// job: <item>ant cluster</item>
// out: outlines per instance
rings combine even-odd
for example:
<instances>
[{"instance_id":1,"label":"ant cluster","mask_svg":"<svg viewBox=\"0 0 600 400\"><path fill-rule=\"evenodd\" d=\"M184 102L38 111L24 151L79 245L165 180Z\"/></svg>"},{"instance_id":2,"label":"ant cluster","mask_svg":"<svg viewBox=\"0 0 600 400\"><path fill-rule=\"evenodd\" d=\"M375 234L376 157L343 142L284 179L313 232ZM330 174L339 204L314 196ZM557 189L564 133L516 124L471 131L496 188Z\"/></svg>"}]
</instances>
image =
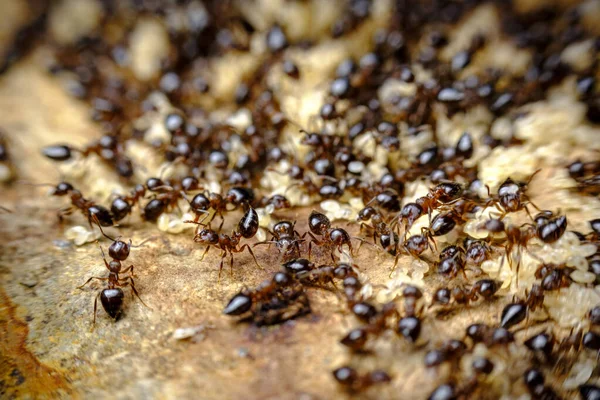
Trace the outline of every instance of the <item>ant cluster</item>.
<instances>
[{"instance_id":1,"label":"ant cluster","mask_svg":"<svg viewBox=\"0 0 600 400\"><path fill-rule=\"evenodd\" d=\"M114 171L129 191L114 195L104 207L65 181L53 186L52 195L68 197L71 205L57 212L60 220L78 209L90 225L107 227L133 220L134 209L144 222L156 223L163 214L189 212L187 223L195 225L193 242L205 246L201 261L211 248L220 249L219 280L227 255L232 275L234 253L249 252L258 268L262 268L252 248L275 245L283 267L254 289L243 287L227 304L223 313L259 325L277 324L310 313L309 292L322 287L336 292L361 325L350 330L339 342L353 354L370 355L376 341L397 336L412 352L430 346L424 361L427 369L450 363L457 372L433 391L431 399L474 398L488 383L498 361L495 352L521 342L516 333L531 326L532 313L546 313L552 321L546 299L568 288L597 284L600 276L600 250L585 255L577 266L571 259L549 261L535 251L542 246L556 246L572 234L584 245L600 247L600 219L591 220L591 233L567 232L568 217L559 211L540 210L527 194L537 172L502 173L492 193L480 164L496 151L518 151L528 141L512 132L497 135L493 127L516 123L532 111L521 107L544 101L551 87L575 82L577 100L586 105L585 120L592 125L600 122L600 109L596 79L600 43L583 22L582 7L519 13L512 2L496 8L504 41L532 54L522 72L481 66L479 61L495 48L497 39L486 30L473 34L456 49L451 22L470 17L480 2L396 1L382 18L369 0L350 0L341 9L328 34L332 43L371 31L366 21L380 17L379 28L360 57L345 57L332 72L319 113L306 119L317 129L302 129L290 115L285 86L295 88L301 101L311 73L294 51L309 52L318 45L314 38L302 39L277 22L264 28L232 2L165 2L141 1L117 7L104 1L105 22L75 44L54 44L48 72L67 80L71 95L90 105L91 117L105 133L84 147L59 143L42 149L45 157L61 164L82 158L98 160ZM532 367L524 372L524 390L534 398L558 398L555 388L545 382L543 370L575 350L598 351L598 308L589 312L589 329L580 328L561 340L559 332L545 331L521 343L533 352ZM413 258L431 267L426 278L436 282L434 290L406 283L398 297L377 305L352 260L365 243L377 248L392 265L391 277L402 258ZM515 297L503 308L496 326L469 325L464 340L452 339L432 345L421 337L424 327L461 309L499 302L508 285ZM91 277L108 283L99 294L103 308L114 319L121 313L126 285L138 297L132 266L121 270L132 246L118 239L109 246L108 277ZM308 231L300 233L295 221L269 219L280 210L327 200L339 204L358 204L352 215L366 238L352 236L336 219L315 210L308 217ZM131 47L138 15L152 15L170 50L140 72ZM332 371L334 379L346 390L358 392L393 381L392 375L380 369L367 371L346 364ZM575 183L574 192L598 197L600 163L596 160L576 161L565 167ZM222 57L253 56L261 48L257 67L235 74L234 85L220 85L214 62ZM0 71L4 71L30 47L32 34L44 30L43 18L27 26L8 52ZM447 133L456 116L487 111L484 133L479 128ZM149 177L135 149L143 147L176 172ZM564 56L572 46L588 40L591 61L588 66L572 66ZM513 287L485 267L496 260L509 267ZM241 209L243 214L229 235L221 231L226 219ZM12 166L4 138L0 135L0 167ZM590 384L580 384L582 398L594 398L600 389ZM268 239L249 244L261 227L269 233ZM476 345L490 349L489 357L475 355ZM473 356L470 370L462 370L462 359ZM327 258L327 264L314 264L313 255ZM524 296L519 290L519 277L526 277ZM428 190L414 194L425 183Z\"/></svg>"}]
</instances>

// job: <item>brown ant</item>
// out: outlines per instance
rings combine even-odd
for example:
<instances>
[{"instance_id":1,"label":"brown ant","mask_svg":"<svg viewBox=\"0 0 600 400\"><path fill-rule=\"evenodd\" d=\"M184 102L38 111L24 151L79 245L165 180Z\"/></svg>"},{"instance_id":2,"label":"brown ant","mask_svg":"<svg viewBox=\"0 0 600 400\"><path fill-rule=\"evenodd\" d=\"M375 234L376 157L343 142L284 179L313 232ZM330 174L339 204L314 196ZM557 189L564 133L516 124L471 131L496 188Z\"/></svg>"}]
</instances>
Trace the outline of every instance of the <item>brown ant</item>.
<instances>
[{"instance_id":1,"label":"brown ant","mask_svg":"<svg viewBox=\"0 0 600 400\"><path fill-rule=\"evenodd\" d=\"M133 207L138 204L140 200L145 196L146 192L146 186L139 184L134 187L130 195L124 196L118 196L114 198L111 204L111 212L115 221L119 221L123 219L131 213Z\"/></svg>"},{"instance_id":2,"label":"brown ant","mask_svg":"<svg viewBox=\"0 0 600 400\"><path fill-rule=\"evenodd\" d=\"M284 254L284 260L286 260L299 257L300 253L299 243L303 242L304 240L299 238L300 234L295 229L295 220L293 223L289 221L281 221L274 225L273 230L268 232L273 236L270 240L265 241L254 244L253 248L258 245L266 244L270 245L275 244L279 252Z\"/></svg>"},{"instance_id":3,"label":"brown ant","mask_svg":"<svg viewBox=\"0 0 600 400\"><path fill-rule=\"evenodd\" d=\"M370 387L379 384L388 383L392 380L390 377L385 371L377 370L362 374L358 373L354 368L348 366L344 366L333 371L333 375L337 382L351 392L357 392L365 390Z\"/></svg>"},{"instance_id":4,"label":"brown ant","mask_svg":"<svg viewBox=\"0 0 600 400\"><path fill-rule=\"evenodd\" d=\"M452 245L446 247L440 252L439 256L439 260L437 264L437 269L440 274L453 278L460 272L465 276L464 268L466 263L464 250L460 247Z\"/></svg>"},{"instance_id":5,"label":"brown ant","mask_svg":"<svg viewBox=\"0 0 600 400\"><path fill-rule=\"evenodd\" d=\"M285 196L276 194L270 197L263 197L260 202L261 207L273 206L274 210L278 210L287 209L291 208L291 204L289 200Z\"/></svg>"},{"instance_id":6,"label":"brown ant","mask_svg":"<svg viewBox=\"0 0 600 400\"><path fill-rule=\"evenodd\" d=\"M224 260L228 253L230 256L230 271L232 274L233 268L233 253L239 253L246 249L252 256L257 266L261 269L263 269L257 260L250 246L247 243L239 247L239 243L242 238L248 239L254 237L259 228L259 220L258 215L254 209L250 206L239 222L237 228L232 232L231 236L224 234L220 234L210 229L203 229L194 236L194 241L198 243L207 245L205 250L200 259L201 262L212 246L217 248L222 251L221 259L219 267L219 281L220 278Z\"/></svg>"},{"instance_id":7,"label":"brown ant","mask_svg":"<svg viewBox=\"0 0 600 400\"><path fill-rule=\"evenodd\" d=\"M131 239L128 244L118 239L116 240L109 237L102 231L105 236L114 241L109 247L109 256L113 259L109 262L107 262L104 252L101 246L99 245L106 268L110 271L107 278L99 277L91 277L82 285L77 288L81 289L94 279L108 281L107 287L97 294L94 303L94 311L93 324L95 324L98 296L100 297L103 308L110 317L116 320L121 313L123 304L124 294L121 288L123 287L130 286L134 295L141 301L144 306L148 307L140 297L135 287L134 276L134 266L132 265L121 271L122 264L129 256L131 246ZM119 276L121 275L126 274L126 276Z\"/></svg>"},{"instance_id":8,"label":"brown ant","mask_svg":"<svg viewBox=\"0 0 600 400\"><path fill-rule=\"evenodd\" d=\"M302 286L289 274L285 272L276 272L272 278L259 285L256 289L252 290L244 288L229 301L223 312L224 314L232 316L238 316L250 313L251 318L256 325L270 325L280 323L293 318L310 313L310 306L309 301Z\"/></svg>"},{"instance_id":9,"label":"brown ant","mask_svg":"<svg viewBox=\"0 0 600 400\"><path fill-rule=\"evenodd\" d=\"M521 255L522 252L525 251L534 258L540 261L543 261L537 256L527 250L527 245L532 238L537 237L537 230L532 224L525 224L520 227L513 225L506 226L502 220L498 219L491 219L482 224L488 231L495 234L500 233L506 233L506 243L503 247L505 248L505 253L501 261L504 262L504 257L508 258L509 265L512 270L512 254L515 247L518 251L518 258L516 268L516 273L517 285L518 283L518 279Z\"/></svg>"},{"instance_id":10,"label":"brown ant","mask_svg":"<svg viewBox=\"0 0 600 400\"><path fill-rule=\"evenodd\" d=\"M389 319L393 317L398 317L398 313L395 305L392 301L388 303L384 304L380 310L369 311L367 320L367 324L361 327L353 329L343 338L340 341L341 344L349 348L353 351L358 352L364 351L364 348L369 337L381 335L387 328ZM358 305L362 303L354 303Z\"/></svg>"},{"instance_id":11,"label":"brown ant","mask_svg":"<svg viewBox=\"0 0 600 400\"><path fill-rule=\"evenodd\" d=\"M92 227L92 222L96 222L102 226L113 226L113 218L109 210L102 206L96 204L92 201L85 199L80 191L75 189L70 183L65 182L61 182L53 188L51 194L54 196L63 196L70 195L71 206L61 209L57 212L58 218L62 222L64 216L72 214L73 208L79 209L87 219L91 229Z\"/></svg>"},{"instance_id":12,"label":"brown ant","mask_svg":"<svg viewBox=\"0 0 600 400\"><path fill-rule=\"evenodd\" d=\"M501 282L499 281L488 279L484 279L477 281L468 289L458 286L452 289L446 288L438 288L434 294L430 308L437 304L446 306L450 304L452 301L457 304L466 304L477 301L480 297L484 299L490 299L497 293L501 286Z\"/></svg>"}]
</instances>

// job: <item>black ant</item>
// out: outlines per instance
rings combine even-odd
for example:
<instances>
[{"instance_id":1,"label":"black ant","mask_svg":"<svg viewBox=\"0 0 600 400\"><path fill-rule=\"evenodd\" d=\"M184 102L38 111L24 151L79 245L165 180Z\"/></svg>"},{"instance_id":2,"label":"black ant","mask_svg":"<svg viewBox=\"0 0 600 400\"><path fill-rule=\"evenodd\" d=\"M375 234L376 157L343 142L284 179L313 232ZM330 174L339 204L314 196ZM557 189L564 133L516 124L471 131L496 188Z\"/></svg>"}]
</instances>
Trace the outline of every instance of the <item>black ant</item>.
<instances>
[{"instance_id":1,"label":"black ant","mask_svg":"<svg viewBox=\"0 0 600 400\"><path fill-rule=\"evenodd\" d=\"M484 279L477 281L468 289L458 286L452 289L446 288L440 288L435 291L430 308L437 304L442 305L449 305L452 301L457 304L466 304L477 301L480 297L484 299L490 299L497 293L501 286L501 282L499 281L488 279Z\"/></svg>"},{"instance_id":2,"label":"black ant","mask_svg":"<svg viewBox=\"0 0 600 400\"><path fill-rule=\"evenodd\" d=\"M138 204L140 200L145 196L146 192L146 186L139 184L135 186L130 195L126 196L118 196L114 198L111 204L111 212L115 221L119 221L123 219L131 213L133 207Z\"/></svg>"},{"instance_id":3,"label":"black ant","mask_svg":"<svg viewBox=\"0 0 600 400\"><path fill-rule=\"evenodd\" d=\"M367 324L361 327L353 329L343 338L340 341L341 344L351 349L352 351L359 352L363 351L369 337L374 336L378 336L386 330L388 326L388 322L391 317L398 317L398 313L395 305L392 301L383 305L381 310L372 309L371 307L365 307L370 310L368 313ZM357 308L353 306L353 312L355 308ZM357 304L364 304L362 303L354 303Z\"/></svg>"},{"instance_id":4,"label":"black ant","mask_svg":"<svg viewBox=\"0 0 600 400\"><path fill-rule=\"evenodd\" d=\"M331 222L327 216L313 210L309 216L309 230L302 237L308 235L312 238L309 244L309 248L308 257L310 258L311 254L312 244L314 243L318 246L335 246L341 254L343 250L342 246L347 245L349 248L351 256L353 253L353 248L351 242L351 237L344 229L331 227ZM335 261L334 255L332 249L331 254L332 261ZM313 235L321 236L322 240L319 240ZM359 238L354 238L363 242L365 241Z\"/></svg>"},{"instance_id":5,"label":"black ant","mask_svg":"<svg viewBox=\"0 0 600 400\"><path fill-rule=\"evenodd\" d=\"M493 204L501 213L500 220L506 213L516 212L524 209L532 220L533 219L527 207L530 203L535 208L539 210L539 208L530 200L525 191L535 175L541 171L541 169L539 169L533 173L525 183L521 182L516 182L509 178L508 178L499 186L497 195L492 196L489 192L489 187L486 186L488 190L488 195L489 199L485 206L485 208Z\"/></svg>"},{"instance_id":6,"label":"black ant","mask_svg":"<svg viewBox=\"0 0 600 400\"><path fill-rule=\"evenodd\" d=\"M439 260L437 264L437 269L440 274L453 278L460 272L465 276L464 268L466 263L465 254L464 250L460 247L453 245L445 247L440 253L439 256Z\"/></svg>"},{"instance_id":7,"label":"black ant","mask_svg":"<svg viewBox=\"0 0 600 400\"><path fill-rule=\"evenodd\" d=\"M351 392L357 392L365 390L370 387L379 384L388 383L391 381L390 377L385 371L377 370L362 374L358 373L354 368L348 366L344 366L333 371L333 375L337 382Z\"/></svg>"},{"instance_id":8,"label":"black ant","mask_svg":"<svg viewBox=\"0 0 600 400\"><path fill-rule=\"evenodd\" d=\"M392 223L392 227L398 224L404 226L405 237L412 226L417 219L427 213L431 222L431 215L432 211L438 208L442 205L457 201L463 190L460 184L453 182L442 182L429 190L427 195L419 198L413 203L409 203L405 204L400 212L396 217Z\"/></svg>"},{"instance_id":9,"label":"black ant","mask_svg":"<svg viewBox=\"0 0 600 400\"><path fill-rule=\"evenodd\" d=\"M274 225L273 230L268 232L273 236L270 240L257 243L252 247L263 244L269 244L267 245L275 244L280 253L283 253L285 261L292 258L298 258L300 253L299 243L303 242L304 240L299 238L300 234L295 229L295 220L293 223L289 221L281 221Z\"/></svg>"},{"instance_id":10,"label":"black ant","mask_svg":"<svg viewBox=\"0 0 600 400\"><path fill-rule=\"evenodd\" d=\"M193 221L183 221L189 223L195 223L199 225L210 225L215 216L217 215L222 219L218 229L220 231L224 223L224 218L223 213L227 211L227 200L217 193L211 192L207 194L201 193L196 194L193 199L189 202L191 211L196 215ZM201 216L205 216L202 221L198 222ZM210 212L211 208L213 211L212 216ZM206 221L207 217L209 221Z\"/></svg>"},{"instance_id":11,"label":"black ant","mask_svg":"<svg viewBox=\"0 0 600 400\"><path fill-rule=\"evenodd\" d=\"M550 211L543 211L535 216L534 220L536 227L536 236L545 243L553 243L560 239L565 232L567 227L567 220L566 216L556 216Z\"/></svg>"},{"instance_id":12,"label":"black ant","mask_svg":"<svg viewBox=\"0 0 600 400\"><path fill-rule=\"evenodd\" d=\"M100 139L93 142L89 145L82 149L78 149L71 146L63 145L54 145L43 148L43 153L46 157L56 161L65 161L72 158L72 152L79 152L85 158L89 157L92 153L98 155L101 159L115 167L120 176L128 178L134 174L132 162L125 154L123 143L118 140L117 136L107 134L102 136Z\"/></svg>"},{"instance_id":13,"label":"black ant","mask_svg":"<svg viewBox=\"0 0 600 400\"><path fill-rule=\"evenodd\" d=\"M194 236L194 241L198 243L207 245L205 250L200 259L201 262L212 246L219 248L222 252L219 268L219 281L220 278L224 260L228 253L230 256L230 271L233 272L233 253L239 253L246 249L252 256L257 266L261 269L263 269L257 260L250 246L247 243L239 247L239 243L242 238L248 239L254 237L259 228L259 220L258 215L254 209L250 206L239 222L237 228L232 232L231 236L224 234L220 234L210 229L203 229Z\"/></svg>"},{"instance_id":14,"label":"black ant","mask_svg":"<svg viewBox=\"0 0 600 400\"><path fill-rule=\"evenodd\" d=\"M532 367L525 372L523 377L525 385L527 389L534 399L541 399L556 400L560 399L560 398L551 387L545 384L545 377L541 371Z\"/></svg>"},{"instance_id":15,"label":"black ant","mask_svg":"<svg viewBox=\"0 0 600 400\"><path fill-rule=\"evenodd\" d=\"M85 199L80 191L75 189L70 183L65 182L61 182L55 186L51 193L54 196L63 196L70 195L71 206L59 210L57 214L60 221L62 222L64 216L72 214L73 208L79 209L87 219L91 229L92 227L92 222L96 222L102 226L113 226L113 218L109 210L102 206L96 204L92 201Z\"/></svg>"},{"instance_id":16,"label":"black ant","mask_svg":"<svg viewBox=\"0 0 600 400\"><path fill-rule=\"evenodd\" d=\"M272 206L274 210L278 210L287 209L291 208L291 204L289 200L285 196L276 194L270 197L263 197L260 202L261 207L265 207Z\"/></svg>"},{"instance_id":17,"label":"black ant","mask_svg":"<svg viewBox=\"0 0 600 400\"><path fill-rule=\"evenodd\" d=\"M117 239L116 240L108 236L102 231L103 235L113 241L109 248L109 257L113 259L108 263L101 245L99 245L106 268L110 271L108 278L98 277L91 277L82 285L77 288L81 289L94 279L108 281L107 287L100 292L96 297L94 303L94 311L93 324L95 324L98 296L100 296L102 306L108 315L115 320L121 315L124 295L122 287L130 286L134 295L141 301L144 306L148 307L140 297L135 287L134 276L134 266L132 265L121 271L122 264L128 257L132 246L131 240L127 243ZM119 276L121 275L126 274L126 276Z\"/></svg>"},{"instance_id":18,"label":"black ant","mask_svg":"<svg viewBox=\"0 0 600 400\"><path fill-rule=\"evenodd\" d=\"M428 368L436 367L446 362L451 363L457 366L460 360L467 350L467 345L463 341L455 339L449 339L442 344L439 348L428 351L425 355L424 360L425 366Z\"/></svg>"},{"instance_id":19,"label":"black ant","mask_svg":"<svg viewBox=\"0 0 600 400\"><path fill-rule=\"evenodd\" d=\"M154 198L145 205L143 212L144 219L148 221L156 221L161 214L169 208L179 208L178 201L181 199L186 199L186 192L200 190L200 185L198 181L195 177L186 177L181 180L177 180L164 182L158 178L151 178L146 181L146 189L151 192L155 193Z\"/></svg>"},{"instance_id":20,"label":"black ant","mask_svg":"<svg viewBox=\"0 0 600 400\"><path fill-rule=\"evenodd\" d=\"M505 306L501 314L500 326L507 329L521 322L526 318L530 311L532 312L539 308L544 308L544 290L539 284L534 284L529 292L526 292L526 296L525 300L520 300L511 303Z\"/></svg>"}]
</instances>

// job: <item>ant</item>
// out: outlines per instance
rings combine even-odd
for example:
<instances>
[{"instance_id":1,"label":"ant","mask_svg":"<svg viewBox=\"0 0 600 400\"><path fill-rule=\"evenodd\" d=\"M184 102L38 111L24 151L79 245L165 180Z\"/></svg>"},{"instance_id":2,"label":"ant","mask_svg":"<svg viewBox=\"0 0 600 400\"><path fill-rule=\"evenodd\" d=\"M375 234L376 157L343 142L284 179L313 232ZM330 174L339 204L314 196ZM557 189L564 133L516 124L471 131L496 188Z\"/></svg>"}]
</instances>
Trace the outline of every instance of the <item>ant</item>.
<instances>
[{"instance_id":1,"label":"ant","mask_svg":"<svg viewBox=\"0 0 600 400\"><path fill-rule=\"evenodd\" d=\"M48 146L43 149L43 154L48 158L55 161L66 161L72 158L72 152L79 152L85 159L92 154L96 154L104 161L115 167L121 177L128 178L134 175L133 166L131 161L125 154L123 143L118 140L117 136L105 134L99 139L94 141L83 149L78 149L71 146L63 145L56 145Z\"/></svg>"},{"instance_id":2,"label":"ant","mask_svg":"<svg viewBox=\"0 0 600 400\"><path fill-rule=\"evenodd\" d=\"M490 299L497 293L501 286L501 282L499 281L488 279L484 279L477 281L468 289L458 286L452 289L446 288L437 289L433 296L430 308L437 304L447 306L452 301L457 304L466 304L477 301L480 297L484 299Z\"/></svg>"},{"instance_id":3,"label":"ant","mask_svg":"<svg viewBox=\"0 0 600 400\"><path fill-rule=\"evenodd\" d=\"M540 168L533 173L525 183L521 182L515 182L509 177L499 186L497 195L491 196L488 185L487 187L489 199L484 208L493 205L499 210L501 214L500 219L508 213L520 211L524 209L532 220L533 219L527 207L530 204L539 211L539 208L530 200L525 191L532 180L541 170Z\"/></svg>"},{"instance_id":4,"label":"ant","mask_svg":"<svg viewBox=\"0 0 600 400\"><path fill-rule=\"evenodd\" d=\"M62 222L64 216L72 214L73 208L79 209L87 219L91 229L92 227L92 222L96 222L102 226L113 226L113 218L109 210L104 207L84 198L81 192L75 189L70 183L65 182L61 182L52 189L51 195L56 196L63 196L70 195L71 206L59 210L57 214L60 222Z\"/></svg>"},{"instance_id":5,"label":"ant","mask_svg":"<svg viewBox=\"0 0 600 400\"><path fill-rule=\"evenodd\" d=\"M94 311L93 324L95 325L98 295L100 297L102 306L108 315L115 320L118 318L122 310L124 295L122 287L130 286L134 295L141 301L144 306L148 307L140 297L135 287L134 276L134 266L132 265L121 271L122 264L129 256L131 246L131 240L127 243L120 240L111 238L101 230L104 236L113 241L109 248L109 257L113 259L108 263L101 245L99 245L104 263L109 272L108 278L98 277L91 277L82 285L77 288L81 289L94 279L108 281L107 287L100 292L96 297L94 303ZM128 274L125 276L121 275Z\"/></svg>"},{"instance_id":6,"label":"ant","mask_svg":"<svg viewBox=\"0 0 600 400\"><path fill-rule=\"evenodd\" d=\"M501 327L493 327L480 323L475 323L470 325L466 329L466 337L470 338L473 345L480 343L484 343L488 349L498 345L505 345L514 342L514 335L506 329Z\"/></svg>"},{"instance_id":7,"label":"ant","mask_svg":"<svg viewBox=\"0 0 600 400\"><path fill-rule=\"evenodd\" d=\"M466 249L466 264L472 264L476 266L480 266L483 262L491 257L492 251L490 247L485 241L481 240L477 240L467 237L464 242Z\"/></svg>"},{"instance_id":8,"label":"ant","mask_svg":"<svg viewBox=\"0 0 600 400\"><path fill-rule=\"evenodd\" d=\"M189 202L191 211L196 215L193 221L183 221L189 223L195 223L199 225L206 225L205 221L208 217L209 219L207 223L210 228L210 224L216 215L217 215L222 219L218 229L220 231L224 223L224 218L223 213L227 211L227 202L220 194L209 192L207 195L203 193L196 194L193 199ZM203 214L204 218L199 223L198 221ZM214 211L212 214L208 211L211 209Z\"/></svg>"},{"instance_id":9,"label":"ant","mask_svg":"<svg viewBox=\"0 0 600 400\"><path fill-rule=\"evenodd\" d=\"M541 286L544 291L551 291L570 286L572 282L570 275L573 269L563 265L545 264L541 264L535 272L535 276L537 279L541 279Z\"/></svg>"},{"instance_id":10,"label":"ant","mask_svg":"<svg viewBox=\"0 0 600 400\"><path fill-rule=\"evenodd\" d=\"M393 220L392 227L399 223L404 227L405 237L416 220L427 212L431 223L431 212L444 204L450 204L460 199L460 196L463 191L461 185L455 182L442 182L429 190L427 195L419 198L413 203L408 203L403 206L400 212Z\"/></svg>"},{"instance_id":11,"label":"ant","mask_svg":"<svg viewBox=\"0 0 600 400\"><path fill-rule=\"evenodd\" d=\"M332 246L337 247L338 251L342 254L342 246L346 245L349 247L351 256L353 253L353 249L350 235L342 228L331 228L331 222L327 216L313 210L309 216L309 230L301 237L304 238L307 234L312 238L309 244L309 248L308 257L311 257L312 244L314 243L318 246ZM332 249L331 254L332 261L335 261L334 255ZM319 241L315 236L315 235L323 237ZM364 242L366 242L363 239L357 238L353 238Z\"/></svg>"},{"instance_id":12,"label":"ant","mask_svg":"<svg viewBox=\"0 0 600 400\"><path fill-rule=\"evenodd\" d=\"M451 363L458 367L460 360L467 350L467 345L463 341L455 339L449 339L443 343L439 348L428 351L425 355L424 360L425 366L428 368L436 367L447 362Z\"/></svg>"},{"instance_id":13,"label":"ant","mask_svg":"<svg viewBox=\"0 0 600 400\"><path fill-rule=\"evenodd\" d=\"M259 228L259 217L255 210L251 207L247 206L248 209L239 222L237 228L232 232L231 236L224 234L220 234L210 229L203 229L194 236L194 241L198 243L207 245L205 250L200 259L201 262L212 246L218 248L222 251L221 259L219 269L219 282L225 257L230 254L230 269L231 275L233 270L233 253L239 253L246 249L252 256L257 266L261 269L263 269L257 260L250 246L247 243L238 248L239 243L242 238L248 239L254 237Z\"/></svg>"},{"instance_id":14,"label":"ant","mask_svg":"<svg viewBox=\"0 0 600 400\"><path fill-rule=\"evenodd\" d=\"M399 240L398 235L391 230L386 223L383 216L376 208L368 206L359 211L357 217L357 221L360 221L360 229L367 228L373 231L373 239L375 244L377 241L377 236L379 236L379 242L383 249L392 255L396 255L397 247ZM370 226L365 223L370 220L371 224Z\"/></svg>"},{"instance_id":15,"label":"ant","mask_svg":"<svg viewBox=\"0 0 600 400\"><path fill-rule=\"evenodd\" d=\"M300 234L295 229L295 220L293 223L289 221L281 221L274 225L273 230L268 232L273 236L270 240L257 243L252 247L264 244L269 244L267 245L275 244L279 252L284 254L284 260L294 258L298 258L300 251L299 244L305 240L299 238Z\"/></svg>"},{"instance_id":16,"label":"ant","mask_svg":"<svg viewBox=\"0 0 600 400\"><path fill-rule=\"evenodd\" d=\"M520 253L525 251L534 258L540 261L543 261L527 250L527 245L532 238L537 237L536 228L530 224L525 224L520 227L513 225L506 226L501 219L491 219L482 224L488 231L494 234L501 233L506 233L506 243L503 247L505 248L505 253L502 259L502 263L505 256L508 260L509 264L512 270L512 254L515 247L517 248L519 255L516 267L516 273L517 285L520 265Z\"/></svg>"},{"instance_id":17,"label":"ant","mask_svg":"<svg viewBox=\"0 0 600 400\"><path fill-rule=\"evenodd\" d=\"M536 236L542 241L549 244L553 243L560 239L565 232L567 227L567 220L566 216L556 216L550 211L542 211L541 213L537 214L534 220L536 227Z\"/></svg>"},{"instance_id":18,"label":"ant","mask_svg":"<svg viewBox=\"0 0 600 400\"><path fill-rule=\"evenodd\" d=\"M276 194L270 197L263 197L260 201L261 207L267 207L272 206L274 210L288 209L292 207L290 201L283 195Z\"/></svg>"},{"instance_id":19,"label":"ant","mask_svg":"<svg viewBox=\"0 0 600 400\"><path fill-rule=\"evenodd\" d=\"M519 300L511 303L504 307L501 316L500 327L508 329L524 320L528 315L530 311L532 312L539 308L544 308L544 289L539 284L534 284L529 292L526 292L526 296L525 300Z\"/></svg>"},{"instance_id":20,"label":"ant","mask_svg":"<svg viewBox=\"0 0 600 400\"><path fill-rule=\"evenodd\" d=\"M545 377L539 369L531 368L525 372L523 377L525 385L527 389L534 399L541 399L556 400L560 399L560 398L551 387L545 384Z\"/></svg>"},{"instance_id":21,"label":"ant","mask_svg":"<svg viewBox=\"0 0 600 400\"><path fill-rule=\"evenodd\" d=\"M337 382L351 392L357 392L365 390L374 385L385 383L389 383L391 380L390 376L385 372L381 370L376 370L362 374L358 373L354 368L348 366L344 366L333 371L333 375Z\"/></svg>"},{"instance_id":22,"label":"ant","mask_svg":"<svg viewBox=\"0 0 600 400\"><path fill-rule=\"evenodd\" d=\"M251 317L256 325L270 325L283 322L290 319L306 314L310 312L310 307L308 299L301 284L300 284L289 274L281 271L274 274L272 278L260 284L257 288L253 290L245 288L235 295L228 303L223 312L225 315L234 316L239 316L250 312Z\"/></svg>"},{"instance_id":23,"label":"ant","mask_svg":"<svg viewBox=\"0 0 600 400\"><path fill-rule=\"evenodd\" d=\"M397 333L401 335L412 343L416 342L420 335L421 329L421 321L418 316L423 307L417 308L417 304L423 295L420 289L412 285L408 285L403 290L402 295L404 299L404 316L398 319L397 326Z\"/></svg>"},{"instance_id":24,"label":"ant","mask_svg":"<svg viewBox=\"0 0 600 400\"><path fill-rule=\"evenodd\" d=\"M169 208L179 208L178 201L181 199L186 199L186 192L201 189L198 180L194 177L189 176L180 180L163 182L160 178L151 178L146 181L146 189L151 192L156 193L151 201L144 206L143 215L144 219L148 221L156 221L163 212Z\"/></svg>"},{"instance_id":25,"label":"ant","mask_svg":"<svg viewBox=\"0 0 600 400\"><path fill-rule=\"evenodd\" d=\"M133 207L138 204L140 199L144 198L146 191L146 186L139 184L135 186L130 195L126 196L118 196L112 201L111 206L111 212L115 221L119 221L123 219L131 213Z\"/></svg>"},{"instance_id":26,"label":"ant","mask_svg":"<svg viewBox=\"0 0 600 400\"><path fill-rule=\"evenodd\" d=\"M392 301L383 305L383 307L379 311L375 309L373 313L371 310L367 325L353 329L343 338L340 341L341 344L351 349L352 351L359 352L363 351L369 336L379 336L386 328L387 330L388 320L393 316L398 317L398 313L395 305Z\"/></svg>"},{"instance_id":27,"label":"ant","mask_svg":"<svg viewBox=\"0 0 600 400\"><path fill-rule=\"evenodd\" d=\"M437 263L438 269L438 273L448 276L451 278L453 278L460 272L465 276L464 268L466 263L464 250L460 247L453 245L451 245L446 247L440 252L439 257L439 262Z\"/></svg>"}]
</instances>

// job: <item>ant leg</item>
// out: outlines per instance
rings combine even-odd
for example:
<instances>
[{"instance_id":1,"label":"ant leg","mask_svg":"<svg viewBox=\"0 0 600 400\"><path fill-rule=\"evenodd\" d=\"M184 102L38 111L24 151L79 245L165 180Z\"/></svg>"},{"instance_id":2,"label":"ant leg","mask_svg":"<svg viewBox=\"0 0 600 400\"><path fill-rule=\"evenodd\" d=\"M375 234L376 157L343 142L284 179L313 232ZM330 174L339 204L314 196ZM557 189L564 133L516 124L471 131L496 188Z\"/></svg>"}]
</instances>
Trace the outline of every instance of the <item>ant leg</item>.
<instances>
[{"instance_id":1,"label":"ant leg","mask_svg":"<svg viewBox=\"0 0 600 400\"><path fill-rule=\"evenodd\" d=\"M223 266L224 258L226 257L227 253L226 251L223 251L221 258L221 259L219 267L218 281L220 284L220 279Z\"/></svg>"},{"instance_id":2,"label":"ant leg","mask_svg":"<svg viewBox=\"0 0 600 400\"><path fill-rule=\"evenodd\" d=\"M208 252L211 246L209 245L207 245L207 246L201 257L199 261L202 261L205 256Z\"/></svg>"},{"instance_id":3,"label":"ant leg","mask_svg":"<svg viewBox=\"0 0 600 400\"><path fill-rule=\"evenodd\" d=\"M235 252L239 252L243 251L244 248L248 248L247 249L252 256L256 264L259 268L259 269L264 270L264 269L258 262L251 248L248 244L245 244L241 247L240 247L238 251Z\"/></svg>"},{"instance_id":4,"label":"ant leg","mask_svg":"<svg viewBox=\"0 0 600 400\"><path fill-rule=\"evenodd\" d=\"M224 223L224 218L221 212L218 213L218 214L221 219L221 222L218 229L218 232L220 232Z\"/></svg>"},{"instance_id":5,"label":"ant leg","mask_svg":"<svg viewBox=\"0 0 600 400\"><path fill-rule=\"evenodd\" d=\"M134 270L134 265L131 265L124 270L119 273L124 274L130 271L130 272L129 276L134 277L135 277ZM127 279L126 277L125 279Z\"/></svg>"},{"instance_id":6,"label":"ant leg","mask_svg":"<svg viewBox=\"0 0 600 400\"><path fill-rule=\"evenodd\" d=\"M135 286L133 278L129 277L130 281L129 284L131 287L132 291L135 295L145 307L151 309L141 298Z\"/></svg>"},{"instance_id":7,"label":"ant leg","mask_svg":"<svg viewBox=\"0 0 600 400\"><path fill-rule=\"evenodd\" d=\"M96 277L90 277L83 285L76 287L79 289L81 289L91 281L94 279L105 281L109 279L108 278Z\"/></svg>"},{"instance_id":8,"label":"ant leg","mask_svg":"<svg viewBox=\"0 0 600 400\"><path fill-rule=\"evenodd\" d=\"M93 325L91 326L95 326L96 315L97 311L97 302L99 295L100 297L101 292L95 296L94 306L93 317Z\"/></svg>"}]
</instances>

